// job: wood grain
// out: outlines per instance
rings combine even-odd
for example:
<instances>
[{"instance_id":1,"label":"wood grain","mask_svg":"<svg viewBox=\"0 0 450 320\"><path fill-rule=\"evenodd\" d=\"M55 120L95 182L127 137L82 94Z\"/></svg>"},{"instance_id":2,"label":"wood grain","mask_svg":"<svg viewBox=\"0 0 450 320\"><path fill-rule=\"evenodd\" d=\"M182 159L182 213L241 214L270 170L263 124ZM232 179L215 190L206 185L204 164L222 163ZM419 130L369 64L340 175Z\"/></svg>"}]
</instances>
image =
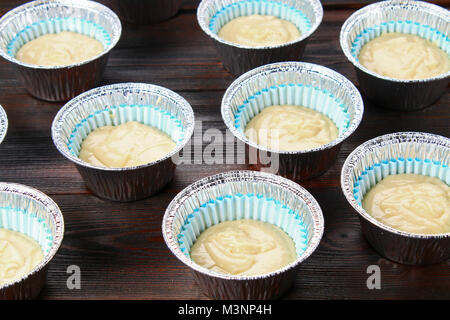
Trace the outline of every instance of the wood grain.
<instances>
[{"instance_id":1,"label":"wood grain","mask_svg":"<svg viewBox=\"0 0 450 320\"><path fill-rule=\"evenodd\" d=\"M60 206L64 214L66 231L62 246L50 266L47 286L41 294L41 299L205 299L193 281L188 270L167 249L161 234L161 222L166 206L177 193L189 184L203 177L224 171L247 168L245 165L208 165L204 164L182 165L177 168L175 179L158 195L141 201L130 203L116 203L99 199L91 194L84 184L73 165L62 157L53 146L50 133L51 121L62 104L37 100L28 95L16 76L14 66L2 60L0 64L0 101L9 116L9 129L6 139L0 146L0 180L21 183L35 187L50 195ZM317 251L302 266L295 285L284 298L293 299L450 299L450 262L426 267L405 266L391 262L379 256L362 236L356 214L350 209L341 192L339 182L340 169L346 157L356 146L369 139L385 133L410 130L430 132L446 136L450 135L449 91L437 103L426 109L410 113L402 113L378 108L366 101L364 118L359 128L343 145L337 161L329 171L317 179L302 183L319 201L325 216L325 234ZM123 35L117 47L112 51L102 84L133 81L162 85L178 92L191 103L197 120L202 121L202 131L215 127L223 132L225 128L220 115L220 102L224 91L234 78L224 70L209 39L204 35L196 23L195 10L198 1L188 0L177 16L166 22L148 26L123 25ZM326 8L323 22L309 42L303 60L327 66L341 73L357 84L354 70L341 51L338 41L339 30L346 18L358 7L370 1L354 1L331 0L322 2ZM382 290L368 290L366 286L366 268L372 264L379 264L382 274ZM67 290L67 267L74 264L80 266L82 274L82 290ZM0 15L18 5L21 1L8 0L0 2Z\"/></svg>"}]
</instances>

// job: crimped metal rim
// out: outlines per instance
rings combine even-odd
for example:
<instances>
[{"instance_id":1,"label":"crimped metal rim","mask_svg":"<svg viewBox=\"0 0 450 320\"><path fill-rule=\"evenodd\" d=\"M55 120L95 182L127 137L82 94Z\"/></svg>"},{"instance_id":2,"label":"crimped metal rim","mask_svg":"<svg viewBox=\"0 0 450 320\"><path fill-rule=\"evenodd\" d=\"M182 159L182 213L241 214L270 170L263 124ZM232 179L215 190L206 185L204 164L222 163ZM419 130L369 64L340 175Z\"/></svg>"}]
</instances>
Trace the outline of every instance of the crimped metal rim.
<instances>
[{"instance_id":1,"label":"crimped metal rim","mask_svg":"<svg viewBox=\"0 0 450 320\"><path fill-rule=\"evenodd\" d=\"M291 62L282 62L274 63L258 67L245 73L235 80L227 89L223 97L221 104L221 110L222 118L228 128L236 138L248 145L259 150L279 154L292 155L303 154L320 151L332 148L347 139L359 126L362 120L364 110L364 106L362 98L358 90L351 81L342 75L335 71L326 67L310 63L293 61ZM274 150L257 144L240 133L233 125L233 116L231 110L231 101L241 85L255 78L264 77L268 74L275 72L280 69L283 71L290 71L305 72L325 77L335 81L339 81L339 85L346 88L352 100L354 109L358 111L347 130L341 136L327 144L312 149L292 151Z\"/></svg>"},{"instance_id":2,"label":"crimped metal rim","mask_svg":"<svg viewBox=\"0 0 450 320\"><path fill-rule=\"evenodd\" d=\"M324 232L324 220L322 211L316 199L304 188L298 184L288 179L272 174L262 172L246 170L237 170L235 171L229 171L206 177L193 183L178 193L168 206L163 217L162 228L163 237L166 244L174 255L183 263L187 266L196 271L209 276L222 279L244 281L262 279L272 277L290 270L296 267L305 260L317 249ZM260 181L265 183L278 185L294 193L297 197L301 197L309 209L311 213L314 224L314 233L308 243L307 249L293 262L282 268L272 272L253 276L247 276L229 275L215 272L200 266L183 254L176 243L175 238L170 236L173 220L180 205L198 190L207 189L218 182L222 184L229 182L237 182L240 181Z\"/></svg>"},{"instance_id":3,"label":"crimped metal rim","mask_svg":"<svg viewBox=\"0 0 450 320\"><path fill-rule=\"evenodd\" d=\"M207 21L207 17L201 14L205 7L209 6L210 3L217 1L218 0L202 0L199 5L197 9L197 19L198 23L203 31L205 33L211 38L223 44L243 49L262 50L272 49L285 47L302 41L310 36L314 33L321 23L323 18L323 8L321 2L318 0L307 0L313 9L315 16L316 20L309 31L303 34L298 38L289 42L278 45L272 46L256 46L254 47L250 46L242 45L225 40L221 38L209 29L209 21Z\"/></svg>"},{"instance_id":4,"label":"crimped metal rim","mask_svg":"<svg viewBox=\"0 0 450 320\"><path fill-rule=\"evenodd\" d=\"M119 172L132 170L136 170L154 165L171 157L181 150L189 141L193 133L194 127L194 113L189 103L183 97L171 90L157 85L142 83L122 83L104 86L92 89L75 97L66 103L59 111L55 117L52 124L52 139L54 144L60 153L69 160L80 166L103 171L114 171ZM121 168L111 168L98 166L88 163L73 155L69 150L66 143L62 141L60 132L66 116L70 113L78 109L83 107L83 101L87 98L94 99L101 96L106 92L119 92L125 90L135 90L151 94L157 93L159 94L163 93L165 97L174 101L180 108L187 119L188 125L185 129L185 133L182 142L169 153L162 158L146 164Z\"/></svg>"},{"instance_id":5,"label":"crimped metal rim","mask_svg":"<svg viewBox=\"0 0 450 320\"><path fill-rule=\"evenodd\" d=\"M389 81L400 83L424 83L439 80L450 77L450 70L440 75L433 77L422 79L413 79L409 80L393 78L381 75L370 70L359 63L358 59L357 59L351 55L351 50L346 41L350 31L356 21L369 15L375 10L388 10L394 7L403 6L406 4L413 4L421 8L422 10L435 12L440 19L445 19L446 23L450 24L450 11L437 5L421 1L399 0L393 0L389 1L382 1L368 5L354 12L344 23L340 32L340 43L341 49L346 57L355 67L368 74L374 77Z\"/></svg>"},{"instance_id":6,"label":"crimped metal rim","mask_svg":"<svg viewBox=\"0 0 450 320\"><path fill-rule=\"evenodd\" d=\"M431 139L433 142L445 140L444 147L450 149L450 139L435 134L419 132L398 132L394 133L382 135L367 141L360 145L349 154L342 167L340 180L341 182L341 189L349 203L360 216L372 224L386 231L405 237L423 239L437 239L450 237L450 233L430 234L431 235L425 234L412 233L395 229L382 223L373 217L362 208L353 197L353 184L351 180L352 171L353 167L352 162L359 158L360 154L364 154L365 151L389 144L397 144L389 142L398 140L398 137L408 137L408 139L402 142L411 141L409 142L425 139Z\"/></svg>"},{"instance_id":7,"label":"crimped metal rim","mask_svg":"<svg viewBox=\"0 0 450 320\"><path fill-rule=\"evenodd\" d=\"M122 29L121 23L119 17L109 8L95 1L79 0L37 0L35 1L28 2L9 11L0 18L0 30L6 27L14 17L16 13L30 8L34 8L38 6L48 4L54 6L70 7L75 8L85 9L86 11L90 11L94 10L98 11L114 20L115 31L118 31L110 35L111 39L111 43L99 54L87 60L69 65L55 66L43 66L25 63L18 60L14 57L11 56L0 47L0 56L13 63L27 68L49 70L69 69L87 64L109 53L115 46L119 40L121 35Z\"/></svg>"},{"instance_id":8,"label":"crimped metal rim","mask_svg":"<svg viewBox=\"0 0 450 320\"><path fill-rule=\"evenodd\" d=\"M1 144L6 135L8 127L8 120L7 115L5 111L1 105L0 106L0 142Z\"/></svg>"},{"instance_id":9,"label":"crimped metal rim","mask_svg":"<svg viewBox=\"0 0 450 320\"><path fill-rule=\"evenodd\" d=\"M55 225L55 233L54 242L48 254L43 258L45 259L28 273L21 277L11 282L6 283L2 286L0 286L0 291L10 286L13 286L23 281L32 275L35 274L45 267L53 258L58 250L63 240L65 227L63 215L57 204L48 196L42 192L34 188L25 185L14 183L0 182L0 193L10 193L22 195L23 197L30 198L44 205L53 218Z\"/></svg>"}]
</instances>

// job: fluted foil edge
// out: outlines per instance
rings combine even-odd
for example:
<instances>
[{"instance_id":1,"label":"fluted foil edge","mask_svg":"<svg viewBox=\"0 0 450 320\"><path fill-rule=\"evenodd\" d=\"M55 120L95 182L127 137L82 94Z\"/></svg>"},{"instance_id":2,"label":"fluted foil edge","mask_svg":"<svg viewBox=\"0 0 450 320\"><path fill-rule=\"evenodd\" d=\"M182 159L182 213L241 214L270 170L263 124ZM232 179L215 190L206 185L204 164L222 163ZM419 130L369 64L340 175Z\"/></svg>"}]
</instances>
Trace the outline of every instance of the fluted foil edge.
<instances>
[{"instance_id":1,"label":"fluted foil edge","mask_svg":"<svg viewBox=\"0 0 450 320\"><path fill-rule=\"evenodd\" d=\"M282 61L298 60L302 58L304 50L310 36L316 31L323 19L323 9L320 0L276 0L275 2L282 3L299 10L308 17L311 23L310 30L302 34L298 39L287 43L275 46L257 47L252 47L236 44L222 39L210 30L209 25L210 19L219 9L231 4L242 1L240 0L202 0L199 5L197 11L197 20L202 30L214 43L219 56L225 68L234 75L239 75L251 69L265 64Z\"/></svg>"},{"instance_id":2,"label":"fluted foil edge","mask_svg":"<svg viewBox=\"0 0 450 320\"><path fill-rule=\"evenodd\" d=\"M132 201L142 199L154 194L172 180L176 166L172 160L172 156L176 155L189 141L194 129L194 113L189 103L182 97L169 89L155 85L140 83L120 83L92 89L74 98L64 105L55 117L52 124L52 139L57 149L62 155L75 164L87 186L97 195L110 200L121 201ZM74 127L89 115L108 106L119 106L123 104L135 105L140 104L151 104L156 105L170 112L181 119L184 130L183 138L172 151L162 158L147 164L133 167L119 168L108 168L96 166L83 161L70 151L67 144Z\"/></svg>"},{"instance_id":3,"label":"fluted foil edge","mask_svg":"<svg viewBox=\"0 0 450 320\"><path fill-rule=\"evenodd\" d=\"M1 105L0 106L0 143L2 143L6 135L8 127L8 120L7 115L5 111Z\"/></svg>"},{"instance_id":4,"label":"fluted foil edge","mask_svg":"<svg viewBox=\"0 0 450 320\"><path fill-rule=\"evenodd\" d=\"M411 111L424 108L438 100L446 91L450 78L450 71L440 75L426 79L404 80L387 77L378 74L361 65L358 60L351 53L351 46L358 32L358 28L366 28L384 22L388 22L392 20L406 19L425 24L438 29L442 33L448 35L450 31L450 12L446 9L433 4L420 1L400 0L393 0L389 1L382 1L368 5L353 13L344 23L340 32L340 45L344 54L355 68L362 93L381 107L406 111Z\"/></svg>"},{"instance_id":5,"label":"fluted foil edge","mask_svg":"<svg viewBox=\"0 0 450 320\"><path fill-rule=\"evenodd\" d=\"M16 299L35 299L45 285L48 265L57 252L62 242L64 234L64 221L62 213L56 203L48 196L36 189L21 184L0 182L0 197L1 201L9 201L9 206L11 201L15 204L12 207L25 209L29 208L41 218L45 220L50 227L53 239L53 244L49 251L45 256L43 261L27 274L13 282L0 286L0 300L7 299L7 300Z\"/></svg>"},{"instance_id":6,"label":"fluted foil edge","mask_svg":"<svg viewBox=\"0 0 450 320\"><path fill-rule=\"evenodd\" d=\"M171 252L183 263L190 268L198 284L206 294L215 299L271 299L279 297L291 286L298 270L298 266L314 252L319 244L324 230L324 219L319 205L312 195L301 186L287 179L271 174L252 171L231 171L204 178L192 184L180 192L171 202L167 208L163 218L162 229L164 239ZM308 230L308 246L301 256L294 262L281 269L267 274L255 276L241 276L220 274L199 266L184 254L180 249L177 239L179 231L191 209L203 202L217 197L222 192L236 192L260 194L277 199L291 208L300 212Z\"/></svg>"},{"instance_id":7,"label":"fluted foil edge","mask_svg":"<svg viewBox=\"0 0 450 320\"><path fill-rule=\"evenodd\" d=\"M406 264L431 264L444 261L450 257L450 233L434 235L415 234L397 230L381 223L366 212L353 196L354 182L364 169L377 161L386 160L382 158L414 157L413 152L417 155L426 155L428 159L446 164L450 162L450 139L438 135L418 132L399 132L381 136L370 140L357 147L346 159L341 172L341 189L349 203L359 216L363 234L379 254L393 261ZM406 157L405 152L409 153Z\"/></svg>"},{"instance_id":8,"label":"fluted foil edge","mask_svg":"<svg viewBox=\"0 0 450 320\"><path fill-rule=\"evenodd\" d=\"M279 155L279 167L278 174L296 181L306 180L322 174L334 163L341 145L358 127L362 119L364 108L363 100L357 89L347 78L328 68L310 63L298 62L281 62L258 67L244 74L237 79L227 88L221 103L221 111L222 117L228 129L235 137L247 145L248 149L254 150L273 153ZM350 123L346 131L339 135L337 139L323 146L309 150L301 151L282 151L272 150L258 145L250 140L234 126L234 115L237 109L249 96L270 86L290 83L301 83L316 86L331 93L346 106L350 117ZM258 158L258 163L254 166L258 171L265 166L260 164Z\"/></svg>"},{"instance_id":9,"label":"fluted foil edge","mask_svg":"<svg viewBox=\"0 0 450 320\"><path fill-rule=\"evenodd\" d=\"M37 0L22 5L6 13L0 20L0 56L15 65L26 89L32 96L49 101L65 101L97 85L100 81L110 52L118 42L122 31L120 20L114 12L105 6L94 1L78 0L74 1L64 0ZM23 63L8 54L7 46L13 37L19 32L31 24L46 19L57 17L64 17L68 16L88 19L100 25L108 32L112 42L104 49L102 53L88 60L66 66L40 66Z\"/></svg>"}]
</instances>

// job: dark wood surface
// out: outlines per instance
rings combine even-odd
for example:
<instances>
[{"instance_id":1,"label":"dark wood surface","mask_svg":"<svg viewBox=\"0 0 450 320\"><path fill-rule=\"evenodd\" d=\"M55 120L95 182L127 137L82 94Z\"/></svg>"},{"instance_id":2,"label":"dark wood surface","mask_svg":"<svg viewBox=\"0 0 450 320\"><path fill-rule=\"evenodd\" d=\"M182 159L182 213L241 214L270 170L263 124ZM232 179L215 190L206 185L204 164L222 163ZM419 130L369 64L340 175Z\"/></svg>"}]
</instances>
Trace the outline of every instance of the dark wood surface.
<instances>
[{"instance_id":1,"label":"dark wood surface","mask_svg":"<svg viewBox=\"0 0 450 320\"><path fill-rule=\"evenodd\" d=\"M46 299L206 299L191 277L189 270L171 254L164 243L161 231L162 216L168 203L182 188L203 177L228 170L245 169L245 165L212 165L200 164L178 166L174 180L159 194L145 200L131 203L118 203L102 200L94 196L85 186L75 167L58 153L51 140L50 127L53 118L62 104L39 101L28 95L16 76L12 65L2 60L0 64L0 101L9 116L9 128L6 139L0 146L0 180L25 184L38 188L52 197L59 205L64 215L66 231L62 246L50 265L47 285L39 298ZM349 207L340 190L339 177L341 167L348 154L358 145L369 139L385 133L408 130L429 132L449 136L450 132L449 91L439 101L427 109L410 113L403 113L376 108L366 101L364 118L358 130L345 143L334 166L321 177L302 183L319 201L325 215L325 234L317 251L302 265L294 287L284 297L291 299L450 299L450 262L424 267L407 266L394 263L379 256L362 236L357 216ZM177 16L169 21L154 25L140 27L124 24L122 38L111 54L102 84L135 81L165 86L179 93L191 103L197 120L202 120L203 130L217 128L224 132L225 128L220 115L220 102L224 91L235 78L224 70L211 43L198 27L195 16L196 1L188 0ZM346 18L361 4L374 1L357 1L344 3L336 0L324 1L325 11L324 19L318 30L312 35L303 60L332 68L357 83L354 70L341 51L338 40L339 30ZM81 290L70 290L66 288L67 268L70 264L81 267ZM381 290L368 290L366 268L374 263L381 267ZM24 1L0 1L0 15Z\"/></svg>"}]
</instances>

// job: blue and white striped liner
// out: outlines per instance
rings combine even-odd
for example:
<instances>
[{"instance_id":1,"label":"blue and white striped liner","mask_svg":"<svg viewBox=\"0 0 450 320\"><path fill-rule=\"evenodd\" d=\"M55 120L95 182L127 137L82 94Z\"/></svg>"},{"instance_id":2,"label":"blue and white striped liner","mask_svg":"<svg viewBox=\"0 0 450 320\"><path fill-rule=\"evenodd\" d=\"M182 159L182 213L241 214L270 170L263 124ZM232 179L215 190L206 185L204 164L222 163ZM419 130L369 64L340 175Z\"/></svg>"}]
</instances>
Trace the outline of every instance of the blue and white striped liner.
<instances>
[{"instance_id":1,"label":"blue and white striped liner","mask_svg":"<svg viewBox=\"0 0 450 320\"><path fill-rule=\"evenodd\" d=\"M308 245L308 233L307 228L299 213L291 209L274 198L267 198L260 194L249 193L245 194L237 193L238 194L220 196L207 202L196 208L188 215L177 236L180 249L187 257L190 257L190 250L199 235L208 228L225 221L232 221L244 219L249 219L267 222L279 227L291 237L295 244L297 254L299 258L306 249Z\"/></svg>"},{"instance_id":2,"label":"blue and white striped liner","mask_svg":"<svg viewBox=\"0 0 450 320\"><path fill-rule=\"evenodd\" d=\"M403 21L398 21L384 22L365 29L355 37L351 49L351 55L357 59L360 51L365 44L382 34L395 32L416 35L421 37L434 43L450 56L450 38L445 34L436 29L424 24L407 20Z\"/></svg>"},{"instance_id":3,"label":"blue and white striped liner","mask_svg":"<svg viewBox=\"0 0 450 320\"><path fill-rule=\"evenodd\" d=\"M366 168L356 180L354 183L353 195L358 204L362 206L361 202L366 193L379 182L390 175L403 174L418 174L438 178L448 185L450 185L450 171L448 165L444 164L439 161L433 161L428 159L412 158L404 158L400 157L396 159L394 158L388 160L384 160Z\"/></svg>"},{"instance_id":4,"label":"blue and white striped liner","mask_svg":"<svg viewBox=\"0 0 450 320\"><path fill-rule=\"evenodd\" d=\"M14 58L21 47L28 42L46 34L51 34L66 31L74 32L89 36L99 41L105 49L111 44L111 39L109 34L102 26L90 21L78 18L68 17L64 18L53 18L36 22L26 27L15 35L8 45L7 48L7 53Z\"/></svg>"},{"instance_id":5,"label":"blue and white striped liner","mask_svg":"<svg viewBox=\"0 0 450 320\"><path fill-rule=\"evenodd\" d=\"M182 142L185 132L181 120L176 117L172 113L157 106L151 105L124 105L108 107L102 110L98 110L77 124L69 137L67 145L70 152L74 155L78 157L81 147L83 141L91 132L100 127L107 126L116 126L127 122L136 121L146 125L154 127L162 131L171 137L174 142L178 145Z\"/></svg>"},{"instance_id":6,"label":"blue and white striped liner","mask_svg":"<svg viewBox=\"0 0 450 320\"><path fill-rule=\"evenodd\" d=\"M18 232L28 236L36 241L40 246L44 254L44 256L49 253L53 245L53 236L50 227L46 223L44 219L38 217L36 214L8 206L6 207L0 207L0 229L2 228Z\"/></svg>"},{"instance_id":7,"label":"blue and white striped liner","mask_svg":"<svg viewBox=\"0 0 450 320\"><path fill-rule=\"evenodd\" d=\"M274 16L281 19L286 20L294 24L302 34L307 33L311 28L311 23L307 16L301 12L301 11L286 4L267 0L245 0L247 1L236 2L228 5L216 12L209 22L209 28L213 33L218 34L220 30L225 24L238 17L252 15L254 14Z\"/></svg>"},{"instance_id":8,"label":"blue and white striped liner","mask_svg":"<svg viewBox=\"0 0 450 320\"><path fill-rule=\"evenodd\" d=\"M295 84L283 84L262 89L246 99L242 105L238 107L234 116L235 121L234 126L243 133L249 121L267 107L275 105L292 105L303 106L319 112L327 116L334 122L338 129L340 135L346 132L350 124L350 115L346 106L342 103L329 91L320 89L311 85Z\"/></svg>"}]
</instances>

